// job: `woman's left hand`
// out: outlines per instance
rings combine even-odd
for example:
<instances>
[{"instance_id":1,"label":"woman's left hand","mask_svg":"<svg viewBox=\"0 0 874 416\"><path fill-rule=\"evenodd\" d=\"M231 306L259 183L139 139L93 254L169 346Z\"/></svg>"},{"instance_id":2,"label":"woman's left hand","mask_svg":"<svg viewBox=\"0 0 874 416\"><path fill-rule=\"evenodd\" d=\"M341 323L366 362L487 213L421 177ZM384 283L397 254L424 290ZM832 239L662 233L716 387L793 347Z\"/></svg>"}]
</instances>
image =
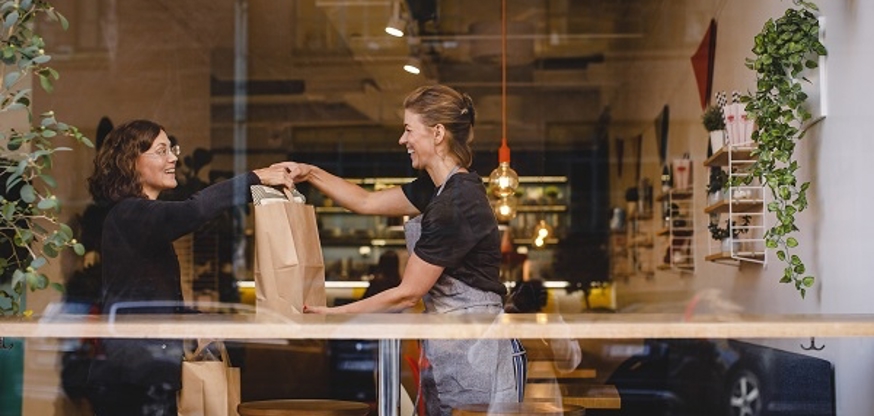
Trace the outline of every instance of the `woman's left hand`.
<instances>
[{"instance_id":1,"label":"woman's left hand","mask_svg":"<svg viewBox=\"0 0 874 416\"><path fill-rule=\"evenodd\" d=\"M254 171L263 185L276 186L283 186L288 189L294 189L294 184L293 179L289 171L286 167L279 165L275 165L268 167L255 170Z\"/></svg>"}]
</instances>

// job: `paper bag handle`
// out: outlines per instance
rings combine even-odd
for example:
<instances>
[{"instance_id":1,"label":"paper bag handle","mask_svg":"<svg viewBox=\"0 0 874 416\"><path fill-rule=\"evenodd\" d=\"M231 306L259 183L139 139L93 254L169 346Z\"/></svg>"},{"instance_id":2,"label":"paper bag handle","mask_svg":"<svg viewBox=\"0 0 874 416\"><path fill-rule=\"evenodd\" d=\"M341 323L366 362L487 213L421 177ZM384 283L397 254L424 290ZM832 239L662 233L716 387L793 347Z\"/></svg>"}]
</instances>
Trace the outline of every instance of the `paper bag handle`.
<instances>
[{"instance_id":1,"label":"paper bag handle","mask_svg":"<svg viewBox=\"0 0 874 416\"><path fill-rule=\"evenodd\" d=\"M185 360L188 361L200 361L195 359L200 356L206 348L210 345L215 344L216 348L219 353L219 357L222 362L226 363L227 366L230 366L230 362L228 353L226 348L225 343L219 340L209 340L211 341L202 344L198 342L198 345L194 352L189 355L186 355Z\"/></svg>"},{"instance_id":2,"label":"paper bag handle","mask_svg":"<svg viewBox=\"0 0 874 416\"><path fill-rule=\"evenodd\" d=\"M302 203L306 203L306 197L300 192L295 188L287 189L289 188L282 188L285 194L289 201L293 202Z\"/></svg>"}]
</instances>

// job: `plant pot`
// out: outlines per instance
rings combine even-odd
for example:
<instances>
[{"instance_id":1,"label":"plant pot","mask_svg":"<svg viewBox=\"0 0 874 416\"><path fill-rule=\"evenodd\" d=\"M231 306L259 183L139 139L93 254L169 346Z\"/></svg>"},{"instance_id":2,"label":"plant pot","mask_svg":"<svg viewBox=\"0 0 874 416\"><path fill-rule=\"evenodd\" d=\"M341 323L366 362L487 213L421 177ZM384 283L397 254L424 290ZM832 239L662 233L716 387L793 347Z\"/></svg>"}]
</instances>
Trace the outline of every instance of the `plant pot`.
<instances>
[{"instance_id":1,"label":"plant pot","mask_svg":"<svg viewBox=\"0 0 874 416\"><path fill-rule=\"evenodd\" d=\"M727 253L731 253L735 254L739 252L741 247L740 242L735 240L732 238L726 238L721 241L721 251Z\"/></svg>"},{"instance_id":2,"label":"plant pot","mask_svg":"<svg viewBox=\"0 0 874 416\"><path fill-rule=\"evenodd\" d=\"M722 189L720 189L708 194L708 198L707 203L709 205L713 205L723 201L724 197Z\"/></svg>"},{"instance_id":3,"label":"plant pot","mask_svg":"<svg viewBox=\"0 0 874 416\"><path fill-rule=\"evenodd\" d=\"M710 142L712 149L713 153L715 153L723 147L725 143L725 132L726 131L722 130L709 131Z\"/></svg>"}]
</instances>

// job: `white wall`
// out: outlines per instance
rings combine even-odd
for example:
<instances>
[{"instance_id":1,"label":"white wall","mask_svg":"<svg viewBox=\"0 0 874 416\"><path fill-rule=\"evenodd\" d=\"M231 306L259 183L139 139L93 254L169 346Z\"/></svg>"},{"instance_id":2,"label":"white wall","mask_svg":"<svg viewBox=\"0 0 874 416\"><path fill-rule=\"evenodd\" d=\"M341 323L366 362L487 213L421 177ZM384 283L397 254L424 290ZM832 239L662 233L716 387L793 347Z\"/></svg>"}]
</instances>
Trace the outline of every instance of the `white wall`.
<instances>
[{"instance_id":1,"label":"white wall","mask_svg":"<svg viewBox=\"0 0 874 416\"><path fill-rule=\"evenodd\" d=\"M818 0L818 4L826 21L827 73L826 77L828 116L811 130L796 150L801 165L800 178L812 181L809 210L798 216L800 255L818 280L816 286L802 300L791 285L778 284L783 268L771 252L768 266L744 265L740 268L703 262L703 255L709 236L703 211L698 221L696 274L689 279L690 293L707 289L719 289L725 299L743 306L745 313L873 313L874 305L870 300L874 287L874 241L869 237L874 231L874 222L870 221L869 207L874 206L874 187L870 182L874 150L870 122L874 114L870 97L874 96L874 82L871 77L874 60L874 26L874 2L857 0ZM718 23L714 91L746 90L755 88L754 73L744 67L744 59L751 56L753 38L767 19L779 17L792 2L772 0L716 0L708 3L712 13L703 19L715 18ZM705 157L706 148L704 132L698 121L701 113L690 65L686 67L683 81L677 82L677 73L654 73L646 81L660 85L670 84L678 87L660 95L646 96L646 104L636 103L633 108L650 111L625 115L629 120L652 120L656 116L651 110L666 103L671 106L671 155L690 151L698 168ZM859 338L817 340L826 345L825 350L811 354L830 360L835 366L838 415L863 415L874 414L874 396L857 393L874 385L874 341ZM706 169L697 169L695 173L696 206L703 208ZM766 344L796 352L802 352L800 345L808 340L758 340ZM637 281L638 288L671 280L660 272L654 282ZM613 187L615 195L629 184L617 181ZM619 96L614 105L618 107L632 98ZM689 145L689 149L675 150L674 145ZM627 119L620 129L628 130ZM683 44L683 39L675 39L675 44Z\"/></svg>"}]
</instances>

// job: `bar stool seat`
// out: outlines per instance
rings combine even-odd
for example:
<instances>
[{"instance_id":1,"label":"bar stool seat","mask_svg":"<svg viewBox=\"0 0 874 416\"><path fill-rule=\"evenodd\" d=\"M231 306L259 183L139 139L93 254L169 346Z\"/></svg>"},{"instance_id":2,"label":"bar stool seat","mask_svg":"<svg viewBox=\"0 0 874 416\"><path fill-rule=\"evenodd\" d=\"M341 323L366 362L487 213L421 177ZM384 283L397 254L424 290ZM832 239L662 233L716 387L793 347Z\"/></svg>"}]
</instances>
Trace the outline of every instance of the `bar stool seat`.
<instances>
[{"instance_id":1,"label":"bar stool seat","mask_svg":"<svg viewBox=\"0 0 874 416\"><path fill-rule=\"evenodd\" d=\"M280 400L265 400L239 403L238 408L239 416L364 416L368 415L370 408L367 404L358 402L330 400L288 399Z\"/></svg>"},{"instance_id":2,"label":"bar stool seat","mask_svg":"<svg viewBox=\"0 0 874 416\"><path fill-rule=\"evenodd\" d=\"M584 407L564 404L529 402L521 403L501 403L477 405L469 405L453 410L452 416L511 416L526 415L549 416L584 416L585 412Z\"/></svg>"}]
</instances>

